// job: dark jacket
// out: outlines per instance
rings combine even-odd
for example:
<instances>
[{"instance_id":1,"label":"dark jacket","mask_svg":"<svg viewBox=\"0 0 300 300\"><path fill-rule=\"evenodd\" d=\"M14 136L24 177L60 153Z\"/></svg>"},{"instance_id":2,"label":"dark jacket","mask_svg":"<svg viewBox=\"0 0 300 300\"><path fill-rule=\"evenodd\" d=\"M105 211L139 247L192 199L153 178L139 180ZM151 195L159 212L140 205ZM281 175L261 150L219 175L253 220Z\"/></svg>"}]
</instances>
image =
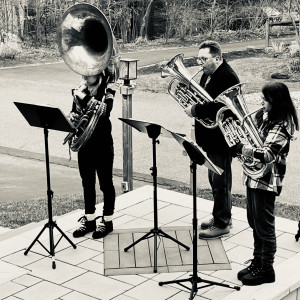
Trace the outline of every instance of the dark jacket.
<instances>
[{"instance_id":1,"label":"dark jacket","mask_svg":"<svg viewBox=\"0 0 300 300\"><path fill-rule=\"evenodd\" d=\"M107 78L108 77L104 76L100 85L94 98L100 101L104 101L107 105L106 111L105 115L101 116L98 121L96 126L91 136L88 140L85 145L80 148L80 151L87 151L94 150L98 151L100 150L107 151L111 151L113 143L112 133L111 135L112 128L111 123L109 117L113 106L113 102L115 91L111 89L107 88ZM92 97L89 93L88 89L83 91L88 95L84 99L77 101L80 103L81 109L85 109L89 101ZM73 103L72 112L76 112L79 113L78 108L75 101Z\"/></svg>"},{"instance_id":2,"label":"dark jacket","mask_svg":"<svg viewBox=\"0 0 300 300\"><path fill-rule=\"evenodd\" d=\"M202 147L204 151L212 153L222 153L229 150L229 148L219 128L209 129L205 127L197 121L195 123L195 136L197 144ZM212 98L214 99L223 92L234 85L239 84L239 78L233 70L226 61L224 58L223 62L212 75L205 89ZM192 114L197 118L210 118L211 120L215 120L216 114L223 104L219 103L205 103L204 105L198 104L195 105L192 110ZM200 81L200 85L204 87L209 75L203 74Z\"/></svg>"}]
</instances>

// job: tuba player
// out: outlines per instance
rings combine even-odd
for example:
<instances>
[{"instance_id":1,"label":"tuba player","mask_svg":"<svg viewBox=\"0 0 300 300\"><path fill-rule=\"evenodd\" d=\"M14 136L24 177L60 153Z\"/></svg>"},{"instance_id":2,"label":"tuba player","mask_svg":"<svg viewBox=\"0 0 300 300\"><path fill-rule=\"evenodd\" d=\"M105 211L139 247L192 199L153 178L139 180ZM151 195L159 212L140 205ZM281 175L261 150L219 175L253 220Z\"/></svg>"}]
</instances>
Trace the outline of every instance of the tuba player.
<instances>
[{"instance_id":1,"label":"tuba player","mask_svg":"<svg viewBox=\"0 0 300 300\"><path fill-rule=\"evenodd\" d=\"M79 117L85 109L85 112L91 105L100 106L101 115L95 128L91 136L83 146L78 150L78 161L79 171L82 181L85 211L84 215L78 220L79 224L78 228L73 233L74 238L81 237L90 232L93 232L92 237L95 239L102 238L114 230L112 221L113 217L115 202L115 191L112 172L114 155L113 140L111 132L112 128L109 117L113 106L115 91L108 87L107 84L109 77L105 70L98 75L90 76L82 76L83 82L79 88L72 90L73 98L73 104L71 113L69 115L70 121L76 125L79 121ZM103 213L102 217L96 217L96 174L99 181L100 189L103 193L104 200Z\"/></svg>"}]
</instances>

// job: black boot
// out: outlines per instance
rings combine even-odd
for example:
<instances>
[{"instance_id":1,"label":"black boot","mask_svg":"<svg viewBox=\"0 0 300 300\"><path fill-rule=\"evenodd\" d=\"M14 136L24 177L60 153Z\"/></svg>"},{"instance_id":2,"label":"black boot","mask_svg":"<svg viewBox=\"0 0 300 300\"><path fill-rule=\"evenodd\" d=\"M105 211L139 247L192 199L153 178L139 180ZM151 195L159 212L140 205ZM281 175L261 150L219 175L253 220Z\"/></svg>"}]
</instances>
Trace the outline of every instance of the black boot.
<instances>
[{"instance_id":1,"label":"black boot","mask_svg":"<svg viewBox=\"0 0 300 300\"><path fill-rule=\"evenodd\" d=\"M247 267L238 272L237 277L240 281L242 278L242 277L250 273L260 266L261 264L261 260L258 258L254 258L254 259L246 261L245 264L246 264L250 262L252 263Z\"/></svg>"},{"instance_id":2,"label":"black boot","mask_svg":"<svg viewBox=\"0 0 300 300\"><path fill-rule=\"evenodd\" d=\"M242 283L245 285L254 286L259 285L265 283L270 283L275 282L275 273L272 265L261 265L261 266L255 269L255 270L248 274L242 277Z\"/></svg>"},{"instance_id":3,"label":"black boot","mask_svg":"<svg viewBox=\"0 0 300 300\"><path fill-rule=\"evenodd\" d=\"M113 221L105 222L103 216L102 219L100 223L98 224L97 225L96 231L93 232L92 236L94 239L98 239L103 238L108 234L113 231Z\"/></svg>"},{"instance_id":4,"label":"black boot","mask_svg":"<svg viewBox=\"0 0 300 300\"><path fill-rule=\"evenodd\" d=\"M90 232L91 232L95 231L96 227L96 220L88 221L86 216L82 216L78 221L80 223L79 228L74 231L73 233L73 237L75 238L82 237L86 234Z\"/></svg>"}]
</instances>

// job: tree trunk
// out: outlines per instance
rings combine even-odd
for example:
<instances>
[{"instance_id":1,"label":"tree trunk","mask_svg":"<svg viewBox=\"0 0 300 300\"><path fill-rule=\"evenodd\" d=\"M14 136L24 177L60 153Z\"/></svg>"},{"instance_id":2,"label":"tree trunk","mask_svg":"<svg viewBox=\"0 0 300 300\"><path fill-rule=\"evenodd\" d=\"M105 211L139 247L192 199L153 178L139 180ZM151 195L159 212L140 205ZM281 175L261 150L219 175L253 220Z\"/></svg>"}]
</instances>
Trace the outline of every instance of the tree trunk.
<instances>
[{"instance_id":1,"label":"tree trunk","mask_svg":"<svg viewBox=\"0 0 300 300\"><path fill-rule=\"evenodd\" d=\"M143 39L144 38L148 39L148 28L149 18L151 10L151 5L152 7L153 0L149 0L149 2L145 13L143 18L142 23L140 30L139 37L140 35Z\"/></svg>"},{"instance_id":2,"label":"tree trunk","mask_svg":"<svg viewBox=\"0 0 300 300\"><path fill-rule=\"evenodd\" d=\"M216 0L213 0L211 11L211 15L210 26L211 26L210 31L211 36L214 31L214 27L213 29L214 25L214 11L216 4Z\"/></svg>"},{"instance_id":3,"label":"tree trunk","mask_svg":"<svg viewBox=\"0 0 300 300\"><path fill-rule=\"evenodd\" d=\"M15 0L14 2L13 0L13 4L15 11L16 16L17 28L18 34L17 34L20 39L23 39L23 30L22 30L23 28L22 23L24 22L21 22L20 9L19 10L20 6L20 2Z\"/></svg>"}]
</instances>

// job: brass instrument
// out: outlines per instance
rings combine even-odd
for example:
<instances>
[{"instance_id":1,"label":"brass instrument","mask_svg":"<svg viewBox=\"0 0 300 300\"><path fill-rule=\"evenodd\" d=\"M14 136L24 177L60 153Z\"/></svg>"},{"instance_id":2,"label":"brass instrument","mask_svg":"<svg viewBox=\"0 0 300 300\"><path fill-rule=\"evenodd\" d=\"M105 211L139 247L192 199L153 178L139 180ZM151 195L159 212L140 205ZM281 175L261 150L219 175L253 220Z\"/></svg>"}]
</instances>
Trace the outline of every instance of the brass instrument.
<instances>
[{"instance_id":1,"label":"brass instrument","mask_svg":"<svg viewBox=\"0 0 300 300\"><path fill-rule=\"evenodd\" d=\"M239 142L253 146L255 148L262 148L263 144L258 131L253 122L251 115L257 112L260 108L250 113L249 112L244 99L241 88L241 86L244 84L240 83L228 89L219 95L214 101L222 103L226 105L218 111L216 117L216 121L229 147L231 147L239 143ZM238 155L238 158L242 164L245 173L252 178L260 178L268 171L272 164L264 164L254 158L246 157L242 155Z\"/></svg>"},{"instance_id":2,"label":"brass instrument","mask_svg":"<svg viewBox=\"0 0 300 300\"><path fill-rule=\"evenodd\" d=\"M109 23L104 15L99 9L92 5L85 3L72 5L64 14L62 20L57 29L57 42L60 53L63 59L70 69L79 74L85 76L97 75L103 72L109 76L107 83L111 83L117 81L119 76L119 64L120 58L118 54L118 47ZM103 112L103 105L98 105L100 102L92 98L85 109L79 117L79 122L75 126L76 130L75 134L71 133L66 136L64 143L69 142L71 151L78 151L89 139L95 128L99 118Z\"/></svg>"},{"instance_id":3,"label":"brass instrument","mask_svg":"<svg viewBox=\"0 0 300 300\"><path fill-rule=\"evenodd\" d=\"M178 54L170 60L162 70L161 77L164 78L170 76L174 78L169 82L168 90L169 94L178 102L181 107L186 108L191 105L199 104L203 104L209 102L214 102L213 98L193 79L201 70L201 69L193 76L188 72L183 64L183 54ZM208 128L215 128L219 125L213 120L207 118L205 119L195 119L199 122L204 126Z\"/></svg>"}]
</instances>

